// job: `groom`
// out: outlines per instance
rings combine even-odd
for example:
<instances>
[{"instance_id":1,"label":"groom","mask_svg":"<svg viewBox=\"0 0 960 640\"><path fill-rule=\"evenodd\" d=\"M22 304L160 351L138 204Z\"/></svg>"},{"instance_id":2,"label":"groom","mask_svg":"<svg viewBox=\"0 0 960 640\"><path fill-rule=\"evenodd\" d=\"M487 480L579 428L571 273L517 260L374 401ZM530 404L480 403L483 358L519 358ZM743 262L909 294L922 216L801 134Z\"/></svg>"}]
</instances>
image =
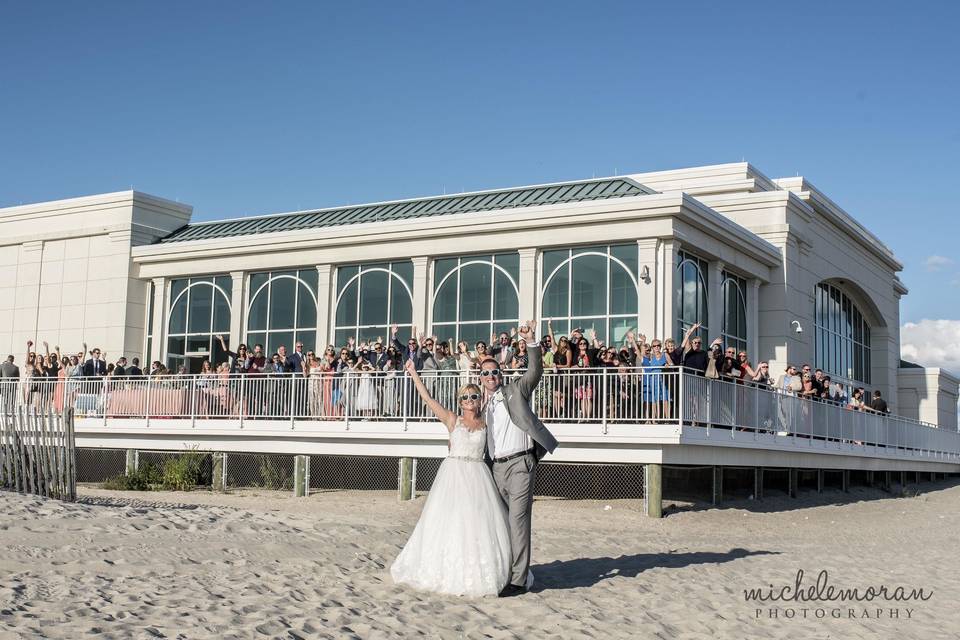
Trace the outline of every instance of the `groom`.
<instances>
[{"instance_id":1,"label":"groom","mask_svg":"<svg viewBox=\"0 0 960 640\"><path fill-rule=\"evenodd\" d=\"M503 377L497 361L491 358L482 361L480 365L481 384L484 390L485 400L484 414L487 427L487 455L492 461L493 476L502 499L507 507L512 553L511 581L499 595L506 597L527 592L527 579L530 561L531 531L531 516L536 465L547 452L553 452L558 443L531 409L530 399L543 374L540 346L535 339L532 321L520 326L519 338L526 342L529 355L529 365L524 375L507 386L502 386Z\"/></svg>"}]
</instances>

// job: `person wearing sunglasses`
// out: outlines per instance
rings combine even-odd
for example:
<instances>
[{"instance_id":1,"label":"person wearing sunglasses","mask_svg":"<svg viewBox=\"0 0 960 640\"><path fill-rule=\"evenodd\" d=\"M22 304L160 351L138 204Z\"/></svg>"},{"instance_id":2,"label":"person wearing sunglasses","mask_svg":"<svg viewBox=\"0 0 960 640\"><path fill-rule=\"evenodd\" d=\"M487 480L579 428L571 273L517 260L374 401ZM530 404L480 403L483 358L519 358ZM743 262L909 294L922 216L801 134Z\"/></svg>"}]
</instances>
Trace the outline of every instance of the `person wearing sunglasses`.
<instances>
[{"instance_id":1,"label":"person wearing sunglasses","mask_svg":"<svg viewBox=\"0 0 960 640\"><path fill-rule=\"evenodd\" d=\"M487 454L493 462L493 476L501 496L508 509L512 557L510 582L500 595L509 596L524 593L531 586L533 578L529 571L533 490L536 466L545 454L556 449L557 441L534 412L530 401L542 378L543 367L539 344L536 340L532 321L527 321L519 328L518 339L525 340L529 357L529 366L522 376L513 379L510 385L503 386L503 375L496 360L491 358L483 360L480 365L480 380L486 400L484 414L487 426Z\"/></svg>"},{"instance_id":2,"label":"person wearing sunglasses","mask_svg":"<svg viewBox=\"0 0 960 640\"><path fill-rule=\"evenodd\" d=\"M482 391L477 384L462 385L457 393L457 409L451 409L434 399L418 372L415 361L406 358L404 367L422 401L433 415L443 423L449 434L448 453L437 472L415 529L389 570L394 582L420 589L449 595L474 597L499 594L507 585L511 574L511 537L505 509L490 469L484 462L488 428L481 409Z\"/></svg>"}]
</instances>

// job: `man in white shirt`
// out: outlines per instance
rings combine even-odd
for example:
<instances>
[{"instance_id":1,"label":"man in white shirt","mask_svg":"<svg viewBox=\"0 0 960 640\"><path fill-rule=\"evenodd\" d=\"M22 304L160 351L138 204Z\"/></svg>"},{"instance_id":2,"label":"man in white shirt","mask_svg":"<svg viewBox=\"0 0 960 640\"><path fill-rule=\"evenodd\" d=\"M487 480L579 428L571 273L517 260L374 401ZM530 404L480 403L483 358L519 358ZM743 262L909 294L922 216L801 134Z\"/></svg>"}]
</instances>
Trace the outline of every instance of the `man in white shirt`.
<instances>
[{"instance_id":1,"label":"man in white shirt","mask_svg":"<svg viewBox=\"0 0 960 640\"><path fill-rule=\"evenodd\" d=\"M531 516L536 465L542 457L556 448L557 441L531 409L530 399L542 376L543 371L540 346L535 337L532 320L520 327L519 338L526 342L529 355L529 367L522 377L505 387L498 362L491 357L480 363L481 385L484 389L485 401L484 413L487 426L487 453L492 462L492 469L496 485L507 508L512 550L512 562L510 582L500 595L505 597L527 592L530 560L531 532Z\"/></svg>"}]
</instances>

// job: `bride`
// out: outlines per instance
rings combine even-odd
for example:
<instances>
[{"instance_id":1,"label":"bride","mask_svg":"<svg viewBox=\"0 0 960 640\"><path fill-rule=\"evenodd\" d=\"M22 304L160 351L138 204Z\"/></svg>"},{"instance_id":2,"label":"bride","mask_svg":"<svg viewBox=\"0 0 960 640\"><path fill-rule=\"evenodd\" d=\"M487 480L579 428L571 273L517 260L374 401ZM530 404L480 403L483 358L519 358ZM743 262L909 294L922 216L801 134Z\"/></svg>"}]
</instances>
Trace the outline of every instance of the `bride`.
<instances>
[{"instance_id":1,"label":"bride","mask_svg":"<svg viewBox=\"0 0 960 640\"><path fill-rule=\"evenodd\" d=\"M453 595L473 596L496 595L506 586L510 576L511 551L506 509L497 491L490 471L483 459L486 439L485 422L481 414L481 389L475 384L465 384L457 394L462 416L445 408L431 396L416 371L413 361L408 359L405 367L422 399L450 433L449 453L440 466L415 530L390 569L395 583L403 583L419 589Z\"/></svg>"}]
</instances>

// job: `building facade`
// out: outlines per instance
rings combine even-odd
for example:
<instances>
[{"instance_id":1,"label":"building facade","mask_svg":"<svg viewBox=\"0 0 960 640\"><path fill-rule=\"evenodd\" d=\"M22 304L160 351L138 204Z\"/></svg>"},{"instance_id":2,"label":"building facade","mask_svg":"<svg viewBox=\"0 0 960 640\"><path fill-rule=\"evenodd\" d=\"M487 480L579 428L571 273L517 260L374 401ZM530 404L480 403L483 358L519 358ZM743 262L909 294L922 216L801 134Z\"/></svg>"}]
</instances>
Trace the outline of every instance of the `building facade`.
<instances>
[{"instance_id":1,"label":"building facade","mask_svg":"<svg viewBox=\"0 0 960 640\"><path fill-rule=\"evenodd\" d=\"M557 336L581 326L613 344L633 328L650 337L680 337L689 326L700 322L703 336L746 351L754 363L766 359L777 376L788 363L821 367L837 381L881 391L894 411L956 430L957 379L936 369L905 370L900 367L899 300L908 291L897 277L903 266L881 241L804 178L769 179L745 162L679 170L192 224L190 207L134 191L0 209L0 348L21 358L28 339L76 353L84 342L104 348L109 358L123 354L197 369L202 359L223 360L218 335L232 348L241 342L264 344L268 351L300 340L309 348L388 336L391 325L469 344L528 319L537 319L543 332L549 320Z\"/></svg>"}]
</instances>

